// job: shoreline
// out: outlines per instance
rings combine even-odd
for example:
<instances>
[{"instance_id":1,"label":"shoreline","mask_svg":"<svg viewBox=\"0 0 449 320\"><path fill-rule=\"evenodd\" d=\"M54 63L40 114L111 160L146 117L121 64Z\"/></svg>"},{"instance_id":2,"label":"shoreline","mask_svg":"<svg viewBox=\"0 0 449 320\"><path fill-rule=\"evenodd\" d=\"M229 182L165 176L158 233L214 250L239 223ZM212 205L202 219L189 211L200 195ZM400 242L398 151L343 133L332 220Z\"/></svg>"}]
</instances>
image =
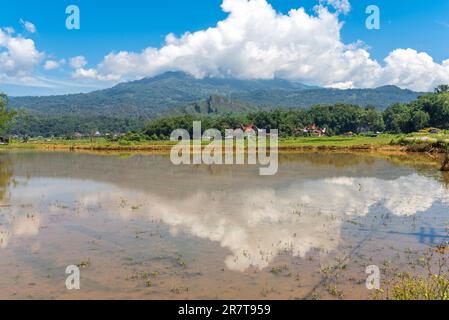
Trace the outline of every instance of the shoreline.
<instances>
[{"instance_id":1,"label":"shoreline","mask_svg":"<svg viewBox=\"0 0 449 320\"><path fill-rule=\"evenodd\" d=\"M172 147L176 144L168 142L160 142L155 144L151 143L145 143L133 145L121 145L117 143L104 144L92 143L75 143L71 144L65 143L46 143L38 142L36 143L31 142L27 143L16 143L0 146L0 151L36 150L41 151L84 151L127 152L141 152L169 154ZM426 145L411 145L389 144L374 144L334 145L318 144L314 145L297 143L282 145L281 143L278 148L279 153L294 153L322 151L329 152L364 152L368 153L372 152L379 153L398 154L411 153L434 154L443 154L444 150L431 148Z\"/></svg>"},{"instance_id":2,"label":"shoreline","mask_svg":"<svg viewBox=\"0 0 449 320\"><path fill-rule=\"evenodd\" d=\"M411 135L407 136L390 134L383 134L375 137L357 136L304 137L286 138L280 138L278 142L278 153L326 152L351 152L370 153L393 154L426 154L431 156L443 154L448 151L449 141L442 138ZM127 140L111 141L105 138L68 140L58 139L35 139L25 142L14 140L5 145L0 145L0 151L5 150L29 150L52 151L80 151L113 152L142 153L165 154L170 154L171 150L178 142L164 140L134 141ZM202 147L208 146L209 142L203 142ZM226 147L224 144L222 151L226 151ZM248 147L245 144L245 153ZM193 153L193 146L191 150Z\"/></svg>"}]
</instances>

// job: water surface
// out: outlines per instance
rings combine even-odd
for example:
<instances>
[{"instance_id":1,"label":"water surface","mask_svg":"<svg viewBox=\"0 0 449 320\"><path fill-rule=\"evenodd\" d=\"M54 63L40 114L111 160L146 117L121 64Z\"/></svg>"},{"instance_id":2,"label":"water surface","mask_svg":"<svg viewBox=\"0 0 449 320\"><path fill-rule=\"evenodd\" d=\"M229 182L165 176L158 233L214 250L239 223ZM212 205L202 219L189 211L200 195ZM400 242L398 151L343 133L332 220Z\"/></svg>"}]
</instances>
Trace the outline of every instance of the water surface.
<instances>
[{"instance_id":1,"label":"water surface","mask_svg":"<svg viewBox=\"0 0 449 320\"><path fill-rule=\"evenodd\" d=\"M369 298L371 294L365 287L366 267L373 264L381 266L406 252L419 251L447 240L449 196L447 185L449 178L438 171L429 160L412 157L384 157L366 154L309 153L282 155L278 175L271 177L261 177L256 166L173 166L168 157L157 155L117 155L58 152L2 152L0 156L0 299L79 299L83 298L142 299L264 299ZM69 265L81 265L81 291L68 291L65 286L65 268Z\"/></svg>"}]
</instances>

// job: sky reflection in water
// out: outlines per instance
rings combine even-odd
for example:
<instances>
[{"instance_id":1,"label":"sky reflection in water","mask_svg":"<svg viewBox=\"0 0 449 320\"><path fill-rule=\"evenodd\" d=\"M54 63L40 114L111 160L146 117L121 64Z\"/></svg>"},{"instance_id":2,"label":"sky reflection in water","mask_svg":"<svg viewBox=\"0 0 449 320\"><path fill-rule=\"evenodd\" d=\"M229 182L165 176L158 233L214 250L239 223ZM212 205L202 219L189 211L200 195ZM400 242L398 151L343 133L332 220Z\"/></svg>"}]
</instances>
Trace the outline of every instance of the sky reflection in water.
<instances>
[{"instance_id":1,"label":"sky reflection in water","mask_svg":"<svg viewBox=\"0 0 449 320\"><path fill-rule=\"evenodd\" d=\"M173 238L181 232L193 237L218 243L230 252L224 262L227 268L234 271L245 271L252 267L260 270L268 267L281 252L288 252L295 256L303 257L315 248L324 255L337 249L342 240L342 226L346 221L377 213L388 214L400 217L421 214L430 214L434 205L449 207L449 192L436 174L429 175L414 167L398 165L386 160L363 157L357 162L351 164L349 155L315 156L320 159L314 163L313 157L300 155L281 161L280 175L269 178L257 176L257 168L245 167L172 167L168 159L163 157L138 156L127 159L91 155L18 153L0 155L2 161L0 194L3 199L0 218L0 247L4 250L13 242L19 243L23 238L39 238L39 232L49 221L49 216L61 212L61 206L67 206L81 218L88 219L91 210L124 223L132 219L157 220L168 226Z\"/></svg>"}]
</instances>

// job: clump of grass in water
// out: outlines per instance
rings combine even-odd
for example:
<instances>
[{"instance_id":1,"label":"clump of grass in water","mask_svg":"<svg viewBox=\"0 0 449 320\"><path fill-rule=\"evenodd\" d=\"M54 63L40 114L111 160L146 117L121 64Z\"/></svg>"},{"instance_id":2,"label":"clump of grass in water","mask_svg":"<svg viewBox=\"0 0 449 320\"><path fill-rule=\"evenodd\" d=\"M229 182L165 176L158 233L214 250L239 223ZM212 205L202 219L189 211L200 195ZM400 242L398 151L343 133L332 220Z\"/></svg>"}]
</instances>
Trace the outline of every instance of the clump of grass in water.
<instances>
[{"instance_id":1,"label":"clump of grass in water","mask_svg":"<svg viewBox=\"0 0 449 320\"><path fill-rule=\"evenodd\" d=\"M266 297L272 293L273 293L277 292L273 289L275 288L269 287L271 288L263 288L261 292L261 296L264 297Z\"/></svg>"},{"instance_id":2,"label":"clump of grass in water","mask_svg":"<svg viewBox=\"0 0 449 320\"><path fill-rule=\"evenodd\" d=\"M427 278L421 277L414 277L407 273L402 275L398 283L393 287L391 299L396 300L449 300L449 279L448 275L432 275Z\"/></svg>"},{"instance_id":3,"label":"clump of grass in water","mask_svg":"<svg viewBox=\"0 0 449 320\"><path fill-rule=\"evenodd\" d=\"M88 260L80 262L81 263L77 264L77 267L81 269L85 268L89 268L91 265L91 261L89 257Z\"/></svg>"},{"instance_id":4,"label":"clump of grass in water","mask_svg":"<svg viewBox=\"0 0 449 320\"><path fill-rule=\"evenodd\" d=\"M181 255L179 255L175 258L177 259L175 259L179 266L183 268L187 268L187 264L186 262Z\"/></svg>"},{"instance_id":5,"label":"clump of grass in water","mask_svg":"<svg viewBox=\"0 0 449 320\"><path fill-rule=\"evenodd\" d=\"M436 247L431 248L425 252L424 256L418 257L417 262L413 264L413 272L408 272L396 273L389 279L386 282L385 288L378 291L375 296L376 299L399 300L449 300L449 243L444 243Z\"/></svg>"},{"instance_id":6,"label":"clump of grass in water","mask_svg":"<svg viewBox=\"0 0 449 320\"><path fill-rule=\"evenodd\" d=\"M342 299L343 297L343 293L339 290L338 289L335 285L329 285L327 288L328 293L335 297L339 298L337 299Z\"/></svg>"},{"instance_id":7,"label":"clump of grass in water","mask_svg":"<svg viewBox=\"0 0 449 320\"><path fill-rule=\"evenodd\" d=\"M314 292L311 297L311 301L312 300L316 301L321 300L321 297L318 293Z\"/></svg>"},{"instance_id":8,"label":"clump of grass in water","mask_svg":"<svg viewBox=\"0 0 449 320\"><path fill-rule=\"evenodd\" d=\"M188 293L190 289L187 287L175 287L171 289L170 292L176 294Z\"/></svg>"},{"instance_id":9,"label":"clump of grass in water","mask_svg":"<svg viewBox=\"0 0 449 320\"><path fill-rule=\"evenodd\" d=\"M288 266L286 265L283 266L273 267L270 272L275 275L278 275L289 270Z\"/></svg>"}]
</instances>

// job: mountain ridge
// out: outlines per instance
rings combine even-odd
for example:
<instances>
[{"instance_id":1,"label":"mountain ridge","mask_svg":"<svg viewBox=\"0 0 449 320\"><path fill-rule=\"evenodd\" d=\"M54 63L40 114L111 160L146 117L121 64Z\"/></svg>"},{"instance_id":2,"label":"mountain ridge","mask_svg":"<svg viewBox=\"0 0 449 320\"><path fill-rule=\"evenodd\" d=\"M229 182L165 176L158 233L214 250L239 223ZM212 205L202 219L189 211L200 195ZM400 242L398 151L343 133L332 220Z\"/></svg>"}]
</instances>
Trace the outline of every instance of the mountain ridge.
<instances>
[{"instance_id":1,"label":"mountain ridge","mask_svg":"<svg viewBox=\"0 0 449 320\"><path fill-rule=\"evenodd\" d=\"M198 79L188 74L181 72L168 72L157 76L118 84L110 88L84 93L65 95L33 97L11 97L9 107L23 109L32 114L47 116L64 115L109 116L154 118L177 108L184 108L195 103L199 103L212 96L220 96L243 103L263 108L271 107L304 108L319 104L351 103L363 106L372 105L379 109L384 109L394 103L408 103L424 93L415 92L390 85L372 89L353 89L343 90L310 86L298 82L279 79L267 80L247 80L223 78L206 78Z\"/></svg>"}]
</instances>

